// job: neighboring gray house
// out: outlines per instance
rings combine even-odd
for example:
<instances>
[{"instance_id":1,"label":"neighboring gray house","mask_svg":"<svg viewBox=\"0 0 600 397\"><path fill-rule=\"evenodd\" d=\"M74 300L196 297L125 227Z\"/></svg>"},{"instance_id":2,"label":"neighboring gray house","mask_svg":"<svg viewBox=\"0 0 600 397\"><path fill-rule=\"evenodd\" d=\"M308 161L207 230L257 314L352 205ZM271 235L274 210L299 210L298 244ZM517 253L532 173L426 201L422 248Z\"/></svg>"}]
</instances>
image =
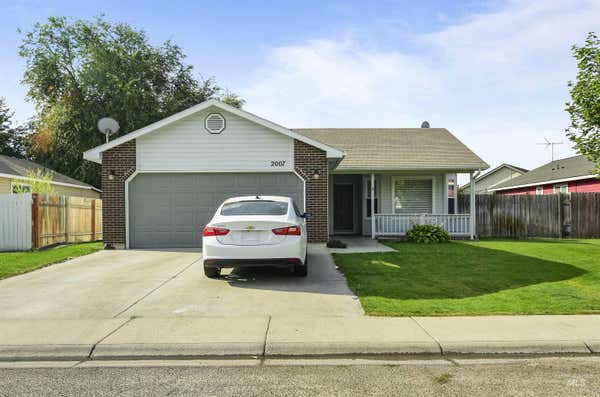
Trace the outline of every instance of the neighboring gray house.
<instances>
[{"instance_id":1,"label":"neighboring gray house","mask_svg":"<svg viewBox=\"0 0 600 397\"><path fill-rule=\"evenodd\" d=\"M506 163L503 163L497 167L475 178L476 184L476 194L492 194L493 192L491 189L498 185L511 180L528 172L529 170ZM461 194L470 194L470 183L466 183L465 185L461 186L459 190Z\"/></svg>"},{"instance_id":2,"label":"neighboring gray house","mask_svg":"<svg viewBox=\"0 0 600 397\"><path fill-rule=\"evenodd\" d=\"M228 197L248 194L293 196L301 211L311 212L313 216L308 222L309 242L324 242L333 233L353 233L373 236L402 235L416 222L443 225L453 235L475 235L474 218L471 214L449 215L447 181L458 173L470 173L489 168L486 163L444 128L373 129L289 129L216 100L210 100L85 152L83 158L102 164L104 242L119 247L197 247L201 245L201 231L221 202Z\"/></svg>"}]
</instances>

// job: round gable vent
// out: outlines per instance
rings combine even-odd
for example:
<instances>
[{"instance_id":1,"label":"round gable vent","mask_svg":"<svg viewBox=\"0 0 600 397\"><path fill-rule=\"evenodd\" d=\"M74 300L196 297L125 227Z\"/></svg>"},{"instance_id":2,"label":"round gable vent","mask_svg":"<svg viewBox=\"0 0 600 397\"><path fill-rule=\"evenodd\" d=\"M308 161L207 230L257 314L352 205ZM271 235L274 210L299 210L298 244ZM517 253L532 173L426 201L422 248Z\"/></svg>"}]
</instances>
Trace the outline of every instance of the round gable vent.
<instances>
[{"instance_id":1,"label":"round gable vent","mask_svg":"<svg viewBox=\"0 0 600 397\"><path fill-rule=\"evenodd\" d=\"M205 127L210 133L214 134L218 134L222 132L225 128L225 118L221 114L217 113L210 113L205 119Z\"/></svg>"}]
</instances>

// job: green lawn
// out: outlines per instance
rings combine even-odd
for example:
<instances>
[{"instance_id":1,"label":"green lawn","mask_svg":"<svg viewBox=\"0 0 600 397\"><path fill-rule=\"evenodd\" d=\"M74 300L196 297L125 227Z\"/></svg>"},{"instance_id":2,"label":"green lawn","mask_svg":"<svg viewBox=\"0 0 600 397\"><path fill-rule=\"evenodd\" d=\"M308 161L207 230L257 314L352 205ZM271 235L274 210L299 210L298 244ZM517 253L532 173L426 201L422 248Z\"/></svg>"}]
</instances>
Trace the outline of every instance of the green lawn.
<instances>
[{"instance_id":1,"label":"green lawn","mask_svg":"<svg viewBox=\"0 0 600 397\"><path fill-rule=\"evenodd\" d=\"M600 313L600 240L544 240L508 241L489 240L474 242L452 242L447 244L427 245L402 242L386 243L399 251L388 253L334 254L334 259L347 278L350 287L359 297L365 312L370 315L393 316L424 315L542 314Z\"/></svg>"},{"instance_id":2,"label":"green lawn","mask_svg":"<svg viewBox=\"0 0 600 397\"><path fill-rule=\"evenodd\" d=\"M0 279L31 271L45 266L72 258L92 253L102 249L104 244L98 241L93 243L88 243L76 244L43 250L36 251L0 253Z\"/></svg>"}]
</instances>

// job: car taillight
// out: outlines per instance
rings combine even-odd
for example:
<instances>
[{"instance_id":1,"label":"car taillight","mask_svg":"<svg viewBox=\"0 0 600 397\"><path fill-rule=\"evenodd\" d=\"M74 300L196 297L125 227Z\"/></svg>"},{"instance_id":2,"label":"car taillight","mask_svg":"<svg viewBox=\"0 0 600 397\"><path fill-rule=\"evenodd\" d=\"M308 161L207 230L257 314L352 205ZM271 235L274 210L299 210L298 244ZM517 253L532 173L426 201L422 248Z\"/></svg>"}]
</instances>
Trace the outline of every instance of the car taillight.
<instances>
[{"instance_id":1,"label":"car taillight","mask_svg":"<svg viewBox=\"0 0 600 397\"><path fill-rule=\"evenodd\" d=\"M288 227L284 227L280 228L272 229L272 232L277 235L301 235L301 231L300 227L296 226L290 226Z\"/></svg>"},{"instance_id":2,"label":"car taillight","mask_svg":"<svg viewBox=\"0 0 600 397\"><path fill-rule=\"evenodd\" d=\"M226 235L229 233L229 229L224 228L212 227L205 227L203 231L203 236L219 236Z\"/></svg>"}]
</instances>

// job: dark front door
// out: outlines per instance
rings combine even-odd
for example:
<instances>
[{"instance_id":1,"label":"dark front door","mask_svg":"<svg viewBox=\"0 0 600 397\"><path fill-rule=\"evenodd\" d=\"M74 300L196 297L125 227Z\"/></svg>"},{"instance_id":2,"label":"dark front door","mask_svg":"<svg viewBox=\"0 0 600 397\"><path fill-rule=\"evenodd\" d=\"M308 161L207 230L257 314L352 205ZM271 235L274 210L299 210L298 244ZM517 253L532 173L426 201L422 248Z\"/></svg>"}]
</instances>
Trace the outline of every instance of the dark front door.
<instances>
[{"instance_id":1,"label":"dark front door","mask_svg":"<svg viewBox=\"0 0 600 397\"><path fill-rule=\"evenodd\" d=\"M334 231L345 231L352 232L354 228L354 209L353 184L341 184L339 185L334 185Z\"/></svg>"}]
</instances>

